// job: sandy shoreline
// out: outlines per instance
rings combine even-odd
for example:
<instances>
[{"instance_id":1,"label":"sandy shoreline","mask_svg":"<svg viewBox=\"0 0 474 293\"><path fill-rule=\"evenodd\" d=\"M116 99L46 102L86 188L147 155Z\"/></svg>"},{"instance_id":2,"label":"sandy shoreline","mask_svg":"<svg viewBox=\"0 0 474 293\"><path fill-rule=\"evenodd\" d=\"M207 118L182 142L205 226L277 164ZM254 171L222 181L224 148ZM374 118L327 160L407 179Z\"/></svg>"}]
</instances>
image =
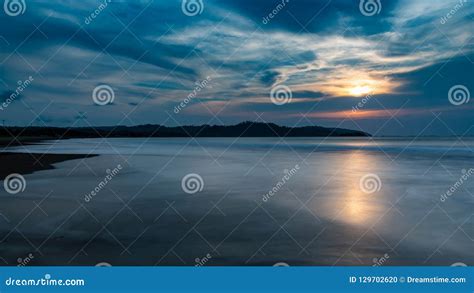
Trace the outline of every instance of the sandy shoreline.
<instances>
[{"instance_id":1,"label":"sandy shoreline","mask_svg":"<svg viewBox=\"0 0 474 293\"><path fill-rule=\"evenodd\" d=\"M69 160L79 159L84 158L93 157L96 155L56 154L43 154L21 153L0 153L0 181L10 174L14 173L18 173L24 175L33 173L37 171L44 170L54 169L53 164Z\"/></svg>"},{"instance_id":2,"label":"sandy shoreline","mask_svg":"<svg viewBox=\"0 0 474 293\"><path fill-rule=\"evenodd\" d=\"M10 147L34 144L42 140L41 138L20 138L17 140L12 140L9 138L0 138L0 150L5 152L0 152L0 181L10 174L14 173L18 173L23 175L27 174L31 174L37 171L44 170L49 170L54 168L53 164L69 160L79 159L83 158L94 157L95 155L65 154L40 154L28 153L8 152L8 148Z\"/></svg>"}]
</instances>

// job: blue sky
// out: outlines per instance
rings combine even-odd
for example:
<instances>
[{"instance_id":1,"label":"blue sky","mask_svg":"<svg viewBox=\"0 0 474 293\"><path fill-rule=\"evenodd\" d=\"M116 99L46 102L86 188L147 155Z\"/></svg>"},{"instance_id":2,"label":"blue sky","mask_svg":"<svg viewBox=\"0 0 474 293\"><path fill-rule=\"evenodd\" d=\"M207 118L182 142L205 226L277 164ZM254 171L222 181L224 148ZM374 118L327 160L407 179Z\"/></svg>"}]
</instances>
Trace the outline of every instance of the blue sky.
<instances>
[{"instance_id":1,"label":"blue sky","mask_svg":"<svg viewBox=\"0 0 474 293\"><path fill-rule=\"evenodd\" d=\"M272 122L292 126L317 125L358 129L378 135L474 135L474 101L466 99L459 105L451 104L448 93L452 87L461 86L474 94L474 5L472 1L374 0L378 13L369 16L361 10L360 1L334 0L295 0L281 1L259 0L195 1L200 13L189 16L182 1L46 1L27 1L23 3L23 13L15 16L8 15L5 6L0 15L0 98L5 101L31 76L32 81L0 111L1 118L9 125L48 125L65 126L159 124L173 125L194 124L231 124L247 120ZM102 85L108 85L114 92L113 103L101 106L95 104L92 95L94 89ZM280 106L272 102L271 90L282 86L292 97Z\"/></svg>"}]
</instances>

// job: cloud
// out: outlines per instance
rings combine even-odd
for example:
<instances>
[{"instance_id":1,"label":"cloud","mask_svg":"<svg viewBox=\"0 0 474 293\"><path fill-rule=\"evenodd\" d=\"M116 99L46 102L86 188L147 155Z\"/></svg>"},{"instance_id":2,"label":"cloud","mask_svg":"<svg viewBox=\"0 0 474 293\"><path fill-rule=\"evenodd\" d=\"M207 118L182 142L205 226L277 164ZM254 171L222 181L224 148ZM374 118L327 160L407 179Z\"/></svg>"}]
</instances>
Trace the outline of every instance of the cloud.
<instances>
[{"instance_id":1,"label":"cloud","mask_svg":"<svg viewBox=\"0 0 474 293\"><path fill-rule=\"evenodd\" d=\"M14 91L10 91L6 90L8 91L4 91L0 93L0 102L4 102L11 98L15 93ZM21 96L17 96L17 98L21 98Z\"/></svg>"},{"instance_id":2,"label":"cloud","mask_svg":"<svg viewBox=\"0 0 474 293\"><path fill-rule=\"evenodd\" d=\"M265 25L261 19L273 12L279 1L205 1L204 13L191 18L182 13L180 1L130 1L112 2L96 13L100 1L69 1L29 2L26 14L20 17L0 17L0 35L6 45L0 47L3 81L0 88L4 93L27 76L33 75L36 81L27 89L28 105L37 111L48 106L48 123L66 124L77 119L77 112L85 112L90 123L107 125L122 121L125 113L131 112L130 118L133 122L162 123L175 106L184 100L200 81L209 76L213 79L180 115L180 121L205 123L212 118L208 109L234 109L235 114L223 111L227 115L251 120L256 112L281 114L273 118L286 123L311 109L313 118L332 124L334 117L341 117L368 92L376 96L376 101L367 105L365 118L386 119L385 109L397 109L403 105L410 109L403 112L417 115L422 111L446 106L446 92L453 83L461 83L473 88L472 81L465 78L472 73L473 48L472 33L474 6L465 4L445 22L440 21L460 1L383 1L382 13L371 18L361 14L357 3L340 0L327 1L291 0ZM104 114L102 107L92 107L91 94L96 84L108 84L113 88L116 96L113 109ZM272 86L284 84L292 90L293 102L281 108L271 104L269 97ZM19 104L6 114L19 123L29 123L31 116L22 113ZM92 14L98 14L88 23L84 22ZM455 115L455 110L450 110L448 115Z\"/></svg>"}]
</instances>

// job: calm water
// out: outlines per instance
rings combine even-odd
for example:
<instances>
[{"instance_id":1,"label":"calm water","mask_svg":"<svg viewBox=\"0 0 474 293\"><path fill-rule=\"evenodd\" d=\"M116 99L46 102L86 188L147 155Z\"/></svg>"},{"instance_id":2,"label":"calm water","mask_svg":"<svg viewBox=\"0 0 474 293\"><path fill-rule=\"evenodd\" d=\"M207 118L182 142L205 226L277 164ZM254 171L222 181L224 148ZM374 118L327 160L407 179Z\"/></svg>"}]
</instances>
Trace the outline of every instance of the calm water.
<instances>
[{"instance_id":1,"label":"calm water","mask_svg":"<svg viewBox=\"0 0 474 293\"><path fill-rule=\"evenodd\" d=\"M474 173L474 140L438 139L337 139L293 138L281 140L277 138L173 139L94 139L66 140L8 149L20 152L81 154L100 154L96 157L63 162L55 165L56 169L37 172L26 176L27 189L14 197L2 191L0 195L3 207L0 211L11 220L2 229L2 234L14 228L30 211L34 210L21 225L21 231L29 241L18 235L9 237L10 248L2 248L2 253L18 256L35 247L41 253L36 264L93 264L106 261L114 265L194 265L199 262L208 265L271 265L280 262L297 265L449 265L458 262L474 265ZM182 178L191 173L201 176L197 193L189 194L182 189ZM87 202L85 198L119 163L123 168ZM450 196L444 194L456 185ZM39 201L41 209L34 207ZM466 179L458 184L464 174Z\"/></svg>"}]
</instances>

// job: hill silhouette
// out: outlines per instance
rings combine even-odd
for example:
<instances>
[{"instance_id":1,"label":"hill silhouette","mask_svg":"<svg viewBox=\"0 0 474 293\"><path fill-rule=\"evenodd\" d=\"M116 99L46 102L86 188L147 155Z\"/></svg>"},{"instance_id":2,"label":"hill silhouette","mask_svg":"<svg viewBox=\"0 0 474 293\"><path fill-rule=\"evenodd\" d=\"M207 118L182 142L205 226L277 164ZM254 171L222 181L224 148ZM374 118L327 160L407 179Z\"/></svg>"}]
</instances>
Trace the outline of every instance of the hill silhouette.
<instances>
[{"instance_id":1,"label":"hill silhouette","mask_svg":"<svg viewBox=\"0 0 474 293\"><path fill-rule=\"evenodd\" d=\"M59 127L4 127L0 128L0 137L10 137L14 136L29 137L62 138L89 138L112 137L339 137L370 136L370 134L360 131L337 128L329 128L317 126L291 127L281 126L271 123L251 122L247 121L235 125L227 126L216 125L184 126L171 127L151 124L132 126L116 126L82 127L69 128Z\"/></svg>"}]
</instances>

